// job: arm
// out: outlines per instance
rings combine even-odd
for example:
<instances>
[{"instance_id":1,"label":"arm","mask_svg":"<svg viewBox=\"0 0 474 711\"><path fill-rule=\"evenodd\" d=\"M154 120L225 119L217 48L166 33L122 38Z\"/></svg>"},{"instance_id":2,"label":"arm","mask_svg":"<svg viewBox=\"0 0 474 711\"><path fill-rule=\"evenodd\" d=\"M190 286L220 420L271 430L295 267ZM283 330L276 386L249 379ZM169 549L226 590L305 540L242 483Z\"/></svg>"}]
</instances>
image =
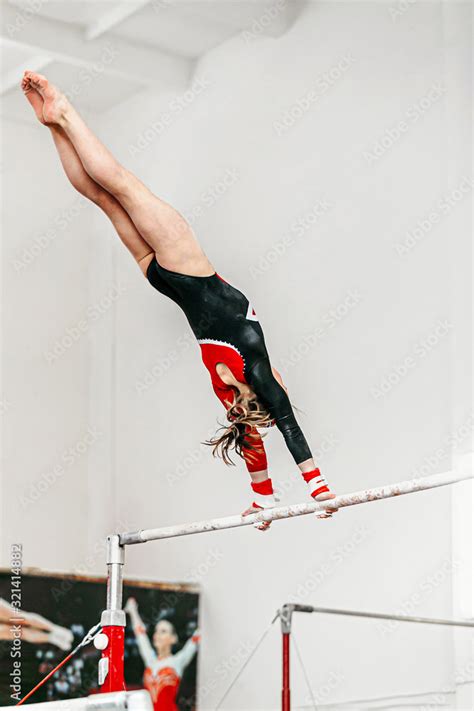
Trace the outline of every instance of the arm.
<instances>
[{"instance_id":1,"label":"arm","mask_svg":"<svg viewBox=\"0 0 474 711\"><path fill-rule=\"evenodd\" d=\"M260 401L268 410L276 422L277 426L284 438L288 448L300 470L307 485L311 496L317 500L325 500L334 498L334 494L330 492L328 483L315 464L307 442L296 420L285 388L278 372L273 370L268 359L263 359L255 364L248 375L247 379ZM330 508L326 513L321 514L318 518L330 518L335 510Z\"/></svg>"},{"instance_id":2,"label":"arm","mask_svg":"<svg viewBox=\"0 0 474 711\"><path fill-rule=\"evenodd\" d=\"M273 373L272 368L268 359L262 359L256 363L248 374L247 379L261 403L267 408L284 438L287 446L297 465L312 459L311 451L301 429L296 421L290 401L286 392Z\"/></svg>"},{"instance_id":3,"label":"arm","mask_svg":"<svg viewBox=\"0 0 474 711\"><path fill-rule=\"evenodd\" d=\"M135 598L129 598L125 606L125 611L129 613L132 626L135 636L140 654L145 667L150 667L156 658L156 655L146 632L145 626L138 612L138 607Z\"/></svg>"},{"instance_id":4,"label":"arm","mask_svg":"<svg viewBox=\"0 0 474 711\"><path fill-rule=\"evenodd\" d=\"M285 385L282 378L281 374L272 365L271 368L273 374L275 378L284 390L287 395L288 395L288 390Z\"/></svg>"},{"instance_id":5,"label":"arm","mask_svg":"<svg viewBox=\"0 0 474 711\"><path fill-rule=\"evenodd\" d=\"M247 468L250 474L258 472L262 473L267 471L268 466L267 459L263 441L263 439L256 428L249 428L245 437L245 442L249 445L243 447L242 451Z\"/></svg>"},{"instance_id":6,"label":"arm","mask_svg":"<svg viewBox=\"0 0 474 711\"><path fill-rule=\"evenodd\" d=\"M176 665L179 676L182 676L186 668L192 660L196 653L199 645L200 639L199 631L196 631L194 635L189 639L187 641L181 650L174 655L174 661Z\"/></svg>"}]
</instances>

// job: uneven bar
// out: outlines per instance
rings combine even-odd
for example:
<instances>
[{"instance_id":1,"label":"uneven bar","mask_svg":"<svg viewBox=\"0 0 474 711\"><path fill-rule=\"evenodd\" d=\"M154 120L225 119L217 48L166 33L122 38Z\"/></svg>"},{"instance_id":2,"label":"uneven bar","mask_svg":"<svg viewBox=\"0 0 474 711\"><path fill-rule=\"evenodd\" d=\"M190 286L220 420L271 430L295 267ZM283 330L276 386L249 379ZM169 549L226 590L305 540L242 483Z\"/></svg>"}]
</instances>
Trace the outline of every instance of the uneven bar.
<instances>
[{"instance_id":1,"label":"uneven bar","mask_svg":"<svg viewBox=\"0 0 474 711\"><path fill-rule=\"evenodd\" d=\"M469 620L453 620L438 618L432 618L381 613L374 613L359 611L331 608L318 607L290 603L283 607L292 612L316 613L333 615L396 621L413 623L439 625L459 627L466 627L474 628L474 622Z\"/></svg>"},{"instance_id":2,"label":"uneven bar","mask_svg":"<svg viewBox=\"0 0 474 711\"><path fill-rule=\"evenodd\" d=\"M153 540L157 540L246 526L261 522L268 522L305 515L319 513L329 508L342 508L431 489L456 483L463 480L472 479L472 473L464 473L446 472L428 477L408 480L377 488L364 490L344 495L338 496L333 500L318 503L312 502L271 509L247 516L236 515L232 516L191 523L119 534L120 546L142 543Z\"/></svg>"}]
</instances>

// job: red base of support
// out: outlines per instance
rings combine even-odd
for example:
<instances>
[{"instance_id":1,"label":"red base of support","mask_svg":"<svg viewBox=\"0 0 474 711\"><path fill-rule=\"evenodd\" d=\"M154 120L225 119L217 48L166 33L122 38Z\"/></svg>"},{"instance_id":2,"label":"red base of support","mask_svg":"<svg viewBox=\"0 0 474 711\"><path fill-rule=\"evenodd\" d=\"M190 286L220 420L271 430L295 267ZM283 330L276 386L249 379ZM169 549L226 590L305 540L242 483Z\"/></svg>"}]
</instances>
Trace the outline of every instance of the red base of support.
<instances>
[{"instance_id":1,"label":"red base of support","mask_svg":"<svg viewBox=\"0 0 474 711\"><path fill-rule=\"evenodd\" d=\"M291 711L290 692L290 633L282 633L282 663L283 661L282 670L282 711Z\"/></svg>"},{"instance_id":2,"label":"red base of support","mask_svg":"<svg viewBox=\"0 0 474 711\"><path fill-rule=\"evenodd\" d=\"M109 641L107 647L102 653L102 659L108 659L108 667L107 674L101 686L101 693L121 691L125 691L124 668L124 648L125 628L122 626L103 626L103 633L107 636Z\"/></svg>"}]
</instances>

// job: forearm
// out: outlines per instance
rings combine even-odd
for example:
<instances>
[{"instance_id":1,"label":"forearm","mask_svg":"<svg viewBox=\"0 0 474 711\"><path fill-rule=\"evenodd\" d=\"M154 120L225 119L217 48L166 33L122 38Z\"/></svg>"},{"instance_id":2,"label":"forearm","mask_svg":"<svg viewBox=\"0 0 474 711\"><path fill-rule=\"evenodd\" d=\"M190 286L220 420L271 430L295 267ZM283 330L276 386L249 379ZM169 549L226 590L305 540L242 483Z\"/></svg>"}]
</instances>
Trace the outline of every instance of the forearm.
<instances>
[{"instance_id":1,"label":"forearm","mask_svg":"<svg viewBox=\"0 0 474 711\"><path fill-rule=\"evenodd\" d=\"M249 427L245 439L245 445L242 450L242 453L249 473L251 478L252 482L257 483L263 481L268 478L268 465L263 440L257 429Z\"/></svg>"},{"instance_id":2,"label":"forearm","mask_svg":"<svg viewBox=\"0 0 474 711\"><path fill-rule=\"evenodd\" d=\"M135 636L146 633L146 628L137 609L133 608L127 610L130 617L130 619Z\"/></svg>"},{"instance_id":3,"label":"forearm","mask_svg":"<svg viewBox=\"0 0 474 711\"><path fill-rule=\"evenodd\" d=\"M125 606L125 609L129 616L138 647L139 652L145 666L150 666L156 657L155 653L147 634L145 625L138 611L136 604L133 600L129 600Z\"/></svg>"},{"instance_id":4,"label":"forearm","mask_svg":"<svg viewBox=\"0 0 474 711\"><path fill-rule=\"evenodd\" d=\"M304 435L296 420L292 407L287 394L281 383L277 381L268 360L262 360L256 364L249 375L249 381L262 404L267 408L284 438L287 447L299 468L310 491L311 496L315 497L329 492L328 484L313 460L311 451Z\"/></svg>"},{"instance_id":5,"label":"forearm","mask_svg":"<svg viewBox=\"0 0 474 711\"><path fill-rule=\"evenodd\" d=\"M294 461L299 467L302 472L308 470L309 463L314 464L311 451L304 435L292 411L276 417L276 425L283 436L287 447L293 457Z\"/></svg>"},{"instance_id":6,"label":"forearm","mask_svg":"<svg viewBox=\"0 0 474 711\"><path fill-rule=\"evenodd\" d=\"M284 388L276 378L268 360L264 359L256 363L248 375L248 380L262 405L267 409L284 438L288 449L293 457L296 464L304 466L312 457L312 453L300 427L296 420L289 398Z\"/></svg>"}]
</instances>

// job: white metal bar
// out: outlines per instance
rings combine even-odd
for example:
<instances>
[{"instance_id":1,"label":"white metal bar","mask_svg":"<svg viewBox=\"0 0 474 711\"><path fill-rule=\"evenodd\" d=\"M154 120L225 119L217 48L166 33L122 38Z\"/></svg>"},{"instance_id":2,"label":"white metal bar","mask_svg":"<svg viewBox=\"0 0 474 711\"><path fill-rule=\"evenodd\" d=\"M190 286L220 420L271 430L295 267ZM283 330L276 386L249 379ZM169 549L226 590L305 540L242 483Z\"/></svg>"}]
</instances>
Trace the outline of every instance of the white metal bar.
<instances>
[{"instance_id":1,"label":"white metal bar","mask_svg":"<svg viewBox=\"0 0 474 711\"><path fill-rule=\"evenodd\" d=\"M387 620L414 623L439 625L461 627L469 627L474 628L474 621L466 620L453 620L438 618L431 618L415 616L400 615L384 613L377 613L322 607L316 607L307 605L293 604L289 603L281 608L290 612L295 612L316 613L334 615Z\"/></svg>"},{"instance_id":2,"label":"white metal bar","mask_svg":"<svg viewBox=\"0 0 474 711\"><path fill-rule=\"evenodd\" d=\"M377 488L364 490L344 495L338 496L333 500L319 503L314 502L276 508L245 516L237 515L197 522L120 534L120 545L127 545L156 540L252 525L261 522L267 522L322 512L329 507L334 508L342 508L431 489L472 478L472 473L446 472L428 477L409 480Z\"/></svg>"},{"instance_id":3,"label":"white metal bar","mask_svg":"<svg viewBox=\"0 0 474 711\"><path fill-rule=\"evenodd\" d=\"M33 709L36 711L153 711L153 706L149 693L145 690L129 691L101 694L96 694L83 698L28 704L28 709Z\"/></svg>"}]
</instances>

